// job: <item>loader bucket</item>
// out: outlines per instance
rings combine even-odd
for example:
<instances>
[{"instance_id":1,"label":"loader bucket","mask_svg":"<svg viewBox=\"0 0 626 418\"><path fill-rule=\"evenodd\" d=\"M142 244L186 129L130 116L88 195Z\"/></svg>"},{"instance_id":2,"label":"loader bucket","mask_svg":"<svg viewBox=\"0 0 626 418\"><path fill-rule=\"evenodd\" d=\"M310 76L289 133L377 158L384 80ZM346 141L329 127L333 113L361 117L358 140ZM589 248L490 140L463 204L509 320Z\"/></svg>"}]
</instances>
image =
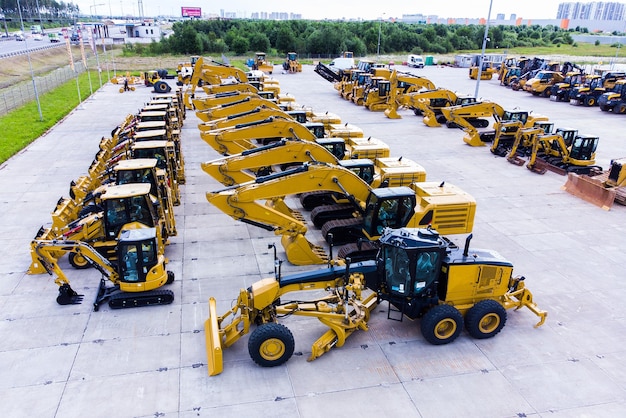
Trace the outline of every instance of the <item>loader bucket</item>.
<instances>
[{"instance_id":1,"label":"loader bucket","mask_svg":"<svg viewBox=\"0 0 626 418\"><path fill-rule=\"evenodd\" d=\"M208 372L210 376L213 376L219 374L223 371L223 354L219 332L218 318L216 308L216 301L212 296L209 300L209 317L205 322L205 334L208 365Z\"/></svg>"},{"instance_id":2,"label":"loader bucket","mask_svg":"<svg viewBox=\"0 0 626 418\"><path fill-rule=\"evenodd\" d=\"M473 135L471 134L466 134L463 139L465 143L466 143L471 146L485 146L485 143L480 139L480 135L477 133Z\"/></svg>"},{"instance_id":3,"label":"loader bucket","mask_svg":"<svg viewBox=\"0 0 626 418\"><path fill-rule=\"evenodd\" d=\"M295 236L285 235L281 238L281 244L285 250L288 261L295 265L305 265L324 264L328 263L329 259L323 248L315 245L308 241L301 233Z\"/></svg>"},{"instance_id":4,"label":"loader bucket","mask_svg":"<svg viewBox=\"0 0 626 418\"><path fill-rule=\"evenodd\" d=\"M605 188L601 181L585 175L579 175L572 173L568 173L568 178L562 189L572 194L605 210L609 211L615 201L616 189Z\"/></svg>"}]
</instances>

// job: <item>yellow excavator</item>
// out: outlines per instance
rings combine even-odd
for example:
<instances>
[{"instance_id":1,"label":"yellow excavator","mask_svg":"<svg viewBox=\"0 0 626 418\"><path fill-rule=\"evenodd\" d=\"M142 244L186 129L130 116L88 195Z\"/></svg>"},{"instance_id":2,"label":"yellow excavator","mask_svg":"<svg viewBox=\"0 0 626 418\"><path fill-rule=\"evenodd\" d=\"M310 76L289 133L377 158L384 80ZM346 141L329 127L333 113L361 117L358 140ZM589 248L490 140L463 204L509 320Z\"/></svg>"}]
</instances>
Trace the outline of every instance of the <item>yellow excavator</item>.
<instances>
[{"instance_id":1,"label":"yellow excavator","mask_svg":"<svg viewBox=\"0 0 626 418\"><path fill-rule=\"evenodd\" d=\"M424 90L432 90L436 89L435 84L427 78L408 74L398 73L395 69L390 76L390 82L392 87L390 89L390 95L387 101L387 107L384 111L386 117L393 119L402 118L397 112L398 108L405 105L406 100L407 102L406 96Z\"/></svg>"},{"instance_id":2,"label":"yellow excavator","mask_svg":"<svg viewBox=\"0 0 626 418\"><path fill-rule=\"evenodd\" d=\"M529 129L535 127L538 122L544 123L548 123L548 118L544 116L533 115L526 111L514 110L510 111L506 111L499 117L497 117L494 126L493 139L488 132L483 132L481 136L481 140L491 140L492 144L489 150L494 154L500 156L504 156L508 154L520 136L522 141L524 134L529 134L529 131L522 132L523 129Z\"/></svg>"},{"instance_id":3,"label":"yellow excavator","mask_svg":"<svg viewBox=\"0 0 626 418\"><path fill-rule=\"evenodd\" d=\"M538 115L531 115L528 111L506 110L497 103L488 101L479 102L441 108L441 112L447 120L449 124L454 124L465 132L464 140L468 145L475 146L486 146L485 142L493 142L496 138L499 126L509 121L523 120L523 127L532 127L536 121L542 120L546 120L546 117ZM495 121L494 130L479 132L477 128L486 126L484 118L488 118L493 117ZM513 138L510 138L512 145Z\"/></svg>"},{"instance_id":4,"label":"yellow excavator","mask_svg":"<svg viewBox=\"0 0 626 418\"><path fill-rule=\"evenodd\" d=\"M311 243L304 236L307 230L303 217L286 206L283 197L289 195L321 190L343 194L351 203L340 208L333 207L326 211L324 206L316 208L317 216L325 221L322 233L325 239L329 240L332 233L335 242L345 243L356 242L361 237L374 242L385 227L422 226L431 225L448 233L466 233L472 230L475 211L475 199L451 185L437 184L429 182L413 183L408 187L392 187L373 189L352 171L342 167L320 163L311 163L278 173L256 178L256 180L207 193L207 200L225 213L237 220L257 226L282 236L281 242L290 262L296 265L323 264L329 259L322 248Z\"/></svg>"},{"instance_id":5,"label":"yellow excavator","mask_svg":"<svg viewBox=\"0 0 626 418\"><path fill-rule=\"evenodd\" d=\"M610 210L614 202L616 202L622 205L626 205L626 158L619 158L611 161L611 165L609 171L604 171L597 175L592 176L585 174L568 173L568 178L562 189L572 194L598 206L605 210Z\"/></svg>"},{"instance_id":6,"label":"yellow excavator","mask_svg":"<svg viewBox=\"0 0 626 418\"><path fill-rule=\"evenodd\" d=\"M80 304L84 296L71 288L69 279L58 264L58 258L66 253L74 254L99 270L103 274L93 306L96 312L102 303L108 301L109 306L114 309L169 304L174 300L174 293L169 290L157 290L161 287L174 281L174 273L165 270L166 260L159 248L156 228L142 228L140 229L123 229L120 233L115 248L116 262L112 263L97 250L85 242L65 239L57 240L44 240L36 239L31 242L31 251L34 259L31 274L45 272L56 277L55 282L59 287L59 293L56 300L59 305ZM106 286L105 277L114 285Z\"/></svg>"},{"instance_id":7,"label":"yellow excavator","mask_svg":"<svg viewBox=\"0 0 626 418\"><path fill-rule=\"evenodd\" d=\"M425 340L434 345L451 344L465 328L470 336L477 339L492 338L501 331L507 321L507 309L527 308L540 319L534 327L542 326L548 314L537 306L523 276L513 276L513 265L495 251L470 248L470 234L462 250L432 229L402 229L385 229L379 241L380 249L375 259L356 263L346 259L344 263L331 264L326 268L283 276L278 272L274 277L263 279L240 291L236 303L221 315L217 315L217 302L212 296L209 300L209 318L204 322L209 375L213 376L223 372L225 350L249 332L248 352L254 362L263 367L279 366L289 360L294 351L294 338L290 330L278 322L279 318L294 315L316 318L329 329L313 343L308 361L313 361L334 347L341 348L350 335L358 330L367 331L370 318L377 306L386 300L388 318L399 321L420 319L421 334ZM308 298L304 297L306 291L316 291ZM257 325L251 332L251 324Z\"/></svg>"},{"instance_id":8,"label":"yellow excavator","mask_svg":"<svg viewBox=\"0 0 626 418\"><path fill-rule=\"evenodd\" d=\"M278 104L272 101L263 98L257 95L243 98L235 101L214 106L206 109L202 111L203 116L205 116L207 120L205 122L229 116L230 115L249 111L259 107L269 107L278 110L282 110Z\"/></svg>"},{"instance_id":9,"label":"yellow excavator","mask_svg":"<svg viewBox=\"0 0 626 418\"><path fill-rule=\"evenodd\" d=\"M584 135L580 135L577 130L558 128L555 133L541 135L537 135L532 147L530 156L527 164L527 168L536 173L543 174L548 170L564 176L569 173L592 175L600 174L602 171L602 167L595 165L595 155L599 140L598 136Z\"/></svg>"},{"instance_id":10,"label":"yellow excavator","mask_svg":"<svg viewBox=\"0 0 626 418\"><path fill-rule=\"evenodd\" d=\"M423 122L426 126L433 127L437 127L446 122L446 118L441 111L441 107L456 106L473 103L477 103L474 97L456 95L458 94L444 88L435 89L424 90L403 95L397 99L396 103L400 106L412 109L415 114L423 116Z\"/></svg>"}]
</instances>

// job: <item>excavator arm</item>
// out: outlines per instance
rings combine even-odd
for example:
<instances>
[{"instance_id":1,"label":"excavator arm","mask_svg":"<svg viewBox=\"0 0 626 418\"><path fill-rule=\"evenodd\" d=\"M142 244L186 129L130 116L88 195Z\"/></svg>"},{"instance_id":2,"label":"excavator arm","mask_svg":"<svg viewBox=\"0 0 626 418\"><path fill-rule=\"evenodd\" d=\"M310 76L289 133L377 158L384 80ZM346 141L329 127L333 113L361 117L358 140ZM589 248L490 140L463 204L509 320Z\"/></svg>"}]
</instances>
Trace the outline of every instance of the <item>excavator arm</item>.
<instances>
[{"instance_id":1,"label":"excavator arm","mask_svg":"<svg viewBox=\"0 0 626 418\"><path fill-rule=\"evenodd\" d=\"M465 133L463 141L472 146L483 146L486 144L481 140L479 132L469 119L475 118L494 117L497 121L504 113L504 109L499 105L493 102L485 101L456 106L447 107L441 109L443 114L447 120L459 126Z\"/></svg>"},{"instance_id":2,"label":"excavator arm","mask_svg":"<svg viewBox=\"0 0 626 418\"><path fill-rule=\"evenodd\" d=\"M235 125L234 127L214 130L201 133L202 139L214 148L217 152L224 154L235 154L257 147L251 141L257 139L261 143L282 138L290 138L311 141L316 141L316 136L307 127L290 118L271 117L266 119L245 124Z\"/></svg>"},{"instance_id":3,"label":"excavator arm","mask_svg":"<svg viewBox=\"0 0 626 418\"><path fill-rule=\"evenodd\" d=\"M238 124L254 122L255 121L264 120L270 117L281 117L285 119L291 118L289 114L284 111L264 106L260 106L250 110L233 114L222 118L216 119L199 124L198 127L201 132L204 132L212 130L232 127Z\"/></svg>"},{"instance_id":4,"label":"excavator arm","mask_svg":"<svg viewBox=\"0 0 626 418\"><path fill-rule=\"evenodd\" d=\"M437 89L433 82L426 78L404 73L398 73L395 69L391 74L389 78L391 86L388 101L388 107L384 112L386 117L393 119L397 119L402 117L396 112L398 108L405 105L405 100L404 96L424 89L432 90Z\"/></svg>"},{"instance_id":5,"label":"excavator arm","mask_svg":"<svg viewBox=\"0 0 626 418\"><path fill-rule=\"evenodd\" d=\"M337 158L324 147L310 141L288 140L283 139L265 146L253 149L237 154L212 160L201 164L203 170L224 185L229 186L255 180L257 176L254 172L262 168L277 164L282 164L316 162L322 162L332 164L337 164Z\"/></svg>"},{"instance_id":6,"label":"excavator arm","mask_svg":"<svg viewBox=\"0 0 626 418\"><path fill-rule=\"evenodd\" d=\"M407 94L401 97L401 102L404 106L412 108L416 110L416 114L420 112L423 116L423 122L426 126L433 127L438 127L440 124L433 109L430 105L432 99L442 99L447 101L448 105L452 105L456 102L457 96L454 92L443 88L427 90Z\"/></svg>"},{"instance_id":7,"label":"excavator arm","mask_svg":"<svg viewBox=\"0 0 626 418\"><path fill-rule=\"evenodd\" d=\"M364 205L370 192L370 187L352 171L336 166L321 163L305 164L304 166L259 178L254 181L212 192L206 194L207 200L232 218L272 231L277 235L282 235L282 244L291 263L297 265L319 264L327 262L327 258L322 249L307 241L304 235L307 230L302 215L288 208L283 201L284 196L313 191L322 190L344 194L357 207ZM258 201L269 201L264 204Z\"/></svg>"},{"instance_id":8,"label":"excavator arm","mask_svg":"<svg viewBox=\"0 0 626 418\"><path fill-rule=\"evenodd\" d=\"M226 117L230 115L249 111L259 107L265 107L280 110L282 109L275 103L257 96L250 96L231 102L218 105L208 108L201 112L206 117L207 121L214 120L220 118Z\"/></svg>"}]
</instances>

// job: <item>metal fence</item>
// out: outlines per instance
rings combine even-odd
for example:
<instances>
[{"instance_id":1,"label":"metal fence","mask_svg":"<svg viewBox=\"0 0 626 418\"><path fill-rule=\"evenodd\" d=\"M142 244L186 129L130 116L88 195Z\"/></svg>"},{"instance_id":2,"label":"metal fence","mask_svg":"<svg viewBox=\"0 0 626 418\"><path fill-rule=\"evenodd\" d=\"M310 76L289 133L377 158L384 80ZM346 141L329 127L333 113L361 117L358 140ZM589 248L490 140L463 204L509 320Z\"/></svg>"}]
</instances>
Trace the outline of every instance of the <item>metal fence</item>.
<instances>
[{"instance_id":1,"label":"metal fence","mask_svg":"<svg viewBox=\"0 0 626 418\"><path fill-rule=\"evenodd\" d=\"M32 80L1 90L0 95L0 116L6 114L12 110L22 106L31 101L35 100L35 90ZM69 65L57 69L43 76L38 76L34 77L35 86L39 95L43 94L75 78L79 74L84 72L85 68L82 61L74 62L75 71L71 69Z\"/></svg>"}]
</instances>

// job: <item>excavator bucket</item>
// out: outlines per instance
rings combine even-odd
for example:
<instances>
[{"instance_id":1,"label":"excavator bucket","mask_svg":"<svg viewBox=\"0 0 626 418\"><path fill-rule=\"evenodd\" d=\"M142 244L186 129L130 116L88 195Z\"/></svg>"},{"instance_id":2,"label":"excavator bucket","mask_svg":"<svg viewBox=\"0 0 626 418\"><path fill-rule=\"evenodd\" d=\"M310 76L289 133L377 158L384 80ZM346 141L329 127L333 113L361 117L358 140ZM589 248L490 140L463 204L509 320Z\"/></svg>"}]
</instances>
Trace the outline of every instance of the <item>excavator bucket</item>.
<instances>
[{"instance_id":1,"label":"excavator bucket","mask_svg":"<svg viewBox=\"0 0 626 418\"><path fill-rule=\"evenodd\" d=\"M289 262L295 265L305 265L324 264L328 263L329 258L322 247L314 245L305 238L301 233L295 236L283 235L281 243L286 253L287 258Z\"/></svg>"},{"instance_id":2,"label":"excavator bucket","mask_svg":"<svg viewBox=\"0 0 626 418\"><path fill-rule=\"evenodd\" d=\"M568 173L568 177L566 182L562 187L563 190L597 206L598 206L607 211L611 208L615 200L616 194L616 190L613 188L605 188L603 184L602 180L584 175L579 175L572 173Z\"/></svg>"},{"instance_id":3,"label":"excavator bucket","mask_svg":"<svg viewBox=\"0 0 626 418\"><path fill-rule=\"evenodd\" d=\"M59 289L59 294L56 300L59 305L81 304L83 299L83 295L78 293L71 288L69 284L65 283L66 284L61 285Z\"/></svg>"},{"instance_id":4,"label":"excavator bucket","mask_svg":"<svg viewBox=\"0 0 626 418\"><path fill-rule=\"evenodd\" d=\"M397 113L397 109L394 105L394 107L390 107L386 109L384 113L387 118L394 119L399 119L403 117Z\"/></svg>"},{"instance_id":5,"label":"excavator bucket","mask_svg":"<svg viewBox=\"0 0 626 418\"><path fill-rule=\"evenodd\" d=\"M435 115L427 115L429 116L424 116L423 121L424 124L429 127L437 127L441 126Z\"/></svg>"},{"instance_id":6,"label":"excavator bucket","mask_svg":"<svg viewBox=\"0 0 626 418\"><path fill-rule=\"evenodd\" d=\"M223 353L219 331L218 317L216 309L216 301L212 296L209 300L209 317L205 322L205 334L208 365L208 370L210 377L219 374L223 371Z\"/></svg>"},{"instance_id":7,"label":"excavator bucket","mask_svg":"<svg viewBox=\"0 0 626 418\"><path fill-rule=\"evenodd\" d=\"M485 146L485 143L481 140L480 135L477 133L473 135L471 134L466 134L463 139L465 143L466 143L471 146Z\"/></svg>"}]
</instances>

